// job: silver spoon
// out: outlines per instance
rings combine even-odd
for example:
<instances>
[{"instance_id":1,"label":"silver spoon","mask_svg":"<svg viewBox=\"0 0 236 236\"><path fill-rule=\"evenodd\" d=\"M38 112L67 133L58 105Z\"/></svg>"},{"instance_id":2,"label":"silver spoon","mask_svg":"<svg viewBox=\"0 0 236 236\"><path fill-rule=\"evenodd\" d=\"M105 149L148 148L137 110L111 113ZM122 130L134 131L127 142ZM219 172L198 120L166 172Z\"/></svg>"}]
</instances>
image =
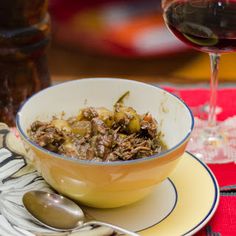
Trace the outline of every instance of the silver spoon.
<instances>
[{"instance_id":1,"label":"silver spoon","mask_svg":"<svg viewBox=\"0 0 236 236\"><path fill-rule=\"evenodd\" d=\"M97 225L106 226L111 228L121 233L132 236L139 236L138 234L114 225L107 223L94 220L89 221L84 223L85 216L82 210L76 203L69 199L57 194L40 191L29 191L22 196L23 203L25 207L34 219L38 221L43 225L51 229L59 231L76 230L89 225Z\"/></svg>"}]
</instances>

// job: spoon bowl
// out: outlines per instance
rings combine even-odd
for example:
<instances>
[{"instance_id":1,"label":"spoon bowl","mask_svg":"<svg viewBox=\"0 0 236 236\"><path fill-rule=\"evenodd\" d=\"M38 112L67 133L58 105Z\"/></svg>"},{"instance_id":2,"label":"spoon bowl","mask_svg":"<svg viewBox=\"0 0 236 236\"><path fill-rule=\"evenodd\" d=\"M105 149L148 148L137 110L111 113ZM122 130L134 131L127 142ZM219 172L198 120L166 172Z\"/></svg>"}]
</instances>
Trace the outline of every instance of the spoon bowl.
<instances>
[{"instance_id":1,"label":"spoon bowl","mask_svg":"<svg viewBox=\"0 0 236 236\"><path fill-rule=\"evenodd\" d=\"M57 228L63 230L68 230L77 227L80 222L83 222L84 218L84 214L80 207L75 203L67 198L57 194L40 191L31 191L24 194L23 199L23 203L25 207L29 212L35 218L44 224L53 228Z\"/></svg>"},{"instance_id":2,"label":"spoon bowl","mask_svg":"<svg viewBox=\"0 0 236 236\"><path fill-rule=\"evenodd\" d=\"M114 225L107 223L93 220L91 221L85 222L85 216L82 210L76 203L69 199L63 196L54 193L50 193L42 191L29 191L24 194L22 200L24 205L26 209L31 215L35 219L43 225L49 228L54 230L61 231L76 230L89 225L95 225L106 226L111 228L119 232L132 236L138 236L138 234Z\"/></svg>"}]
</instances>

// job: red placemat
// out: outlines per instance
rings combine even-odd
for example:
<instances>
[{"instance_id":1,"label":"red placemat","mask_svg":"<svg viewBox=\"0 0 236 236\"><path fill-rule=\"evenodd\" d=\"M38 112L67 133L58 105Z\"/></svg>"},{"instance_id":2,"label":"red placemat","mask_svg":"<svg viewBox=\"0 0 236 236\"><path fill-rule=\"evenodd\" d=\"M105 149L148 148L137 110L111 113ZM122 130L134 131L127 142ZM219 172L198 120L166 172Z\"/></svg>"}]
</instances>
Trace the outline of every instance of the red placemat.
<instances>
[{"instance_id":1,"label":"red placemat","mask_svg":"<svg viewBox=\"0 0 236 236\"><path fill-rule=\"evenodd\" d=\"M236 235L236 167L236 163L228 163L226 164L210 164L208 165L216 177L217 180L221 189L221 195L220 202L215 214L205 227L195 235L200 236L232 236ZM202 118L207 118L207 113L204 114L203 106L208 103L210 94L209 89L203 88L194 88L178 89L170 87L165 88L169 91L175 94L181 98L193 111L195 116ZM217 105L219 112L217 119L221 121L225 120L225 119L236 115L236 88L223 88L218 90L218 100Z\"/></svg>"},{"instance_id":2,"label":"red placemat","mask_svg":"<svg viewBox=\"0 0 236 236\"><path fill-rule=\"evenodd\" d=\"M210 98L210 94L209 89L205 88L194 88L194 87L183 89L179 88L179 89L171 87L165 87L165 89L173 93L178 96L187 103L188 106L193 110L195 114L194 115L207 117L206 116L207 114L204 116L202 108L204 105L208 104ZM236 115L236 87L234 88L221 88L218 90L217 97L217 107L218 107L220 111L217 117L218 120L221 121L225 120L226 118L231 117ZM197 114L196 115L197 111L200 113L201 111L201 114Z\"/></svg>"},{"instance_id":3,"label":"red placemat","mask_svg":"<svg viewBox=\"0 0 236 236\"><path fill-rule=\"evenodd\" d=\"M202 230L195 235L198 236L235 236L236 234L236 210L235 212L236 204L236 196L221 196L219 206L214 216Z\"/></svg>"}]
</instances>

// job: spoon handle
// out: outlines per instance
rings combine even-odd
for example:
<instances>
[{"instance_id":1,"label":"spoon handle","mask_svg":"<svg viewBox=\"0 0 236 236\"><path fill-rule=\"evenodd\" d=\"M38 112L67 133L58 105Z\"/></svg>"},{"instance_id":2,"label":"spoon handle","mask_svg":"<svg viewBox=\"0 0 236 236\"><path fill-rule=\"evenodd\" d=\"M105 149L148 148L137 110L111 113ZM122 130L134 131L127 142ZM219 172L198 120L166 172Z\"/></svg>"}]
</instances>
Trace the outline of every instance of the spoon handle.
<instances>
[{"instance_id":1,"label":"spoon handle","mask_svg":"<svg viewBox=\"0 0 236 236\"><path fill-rule=\"evenodd\" d=\"M122 228L118 226L103 222L92 220L94 221L90 221L83 223L83 227L86 226L93 225L97 225L109 227L117 231L126 235L133 236L140 236L140 235L134 232L132 232L128 230Z\"/></svg>"}]
</instances>

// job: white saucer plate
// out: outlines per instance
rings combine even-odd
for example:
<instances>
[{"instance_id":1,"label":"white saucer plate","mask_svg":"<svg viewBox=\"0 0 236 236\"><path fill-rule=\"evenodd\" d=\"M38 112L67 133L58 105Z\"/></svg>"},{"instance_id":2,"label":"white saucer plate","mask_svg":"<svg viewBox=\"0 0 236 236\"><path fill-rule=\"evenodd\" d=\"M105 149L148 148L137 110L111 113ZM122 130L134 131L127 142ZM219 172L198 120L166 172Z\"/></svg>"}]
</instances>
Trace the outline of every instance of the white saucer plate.
<instances>
[{"instance_id":1,"label":"white saucer plate","mask_svg":"<svg viewBox=\"0 0 236 236\"><path fill-rule=\"evenodd\" d=\"M101 221L112 223L137 232L143 236L167 236L192 235L201 229L210 219L216 211L219 201L219 188L216 179L208 167L191 154L185 153L182 158L176 169L169 178L157 186L154 192L149 196L143 200L129 206L113 209L96 209L84 207L84 211L91 217ZM22 204L22 195L29 190L39 190L52 191L39 174L26 163L22 155L23 149L18 140L15 140L14 135L8 132L6 127L0 127L0 235L22 236L45 235L56 233L43 227L35 223L27 213ZM55 235L102 235L104 231L98 228L89 227L80 232L71 232Z\"/></svg>"}]
</instances>

